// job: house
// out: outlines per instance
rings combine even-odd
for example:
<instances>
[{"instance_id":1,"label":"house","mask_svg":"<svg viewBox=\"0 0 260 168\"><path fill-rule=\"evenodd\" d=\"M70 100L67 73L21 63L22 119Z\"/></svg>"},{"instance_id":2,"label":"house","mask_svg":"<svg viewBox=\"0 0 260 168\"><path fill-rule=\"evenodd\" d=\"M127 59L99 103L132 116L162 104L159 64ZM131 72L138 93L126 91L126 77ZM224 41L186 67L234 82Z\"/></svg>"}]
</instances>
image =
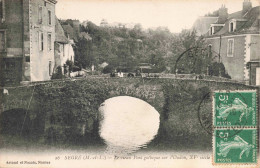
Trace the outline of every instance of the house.
<instances>
[{"instance_id":1,"label":"house","mask_svg":"<svg viewBox=\"0 0 260 168\"><path fill-rule=\"evenodd\" d=\"M55 8L56 0L17 0L13 1L7 0L0 0L0 45L1 73L1 81L5 83L18 83L22 81L40 81L49 80L53 72L54 64L54 52L55 30Z\"/></svg>"},{"instance_id":2,"label":"house","mask_svg":"<svg viewBox=\"0 0 260 168\"><path fill-rule=\"evenodd\" d=\"M65 33L61 25L59 20L56 17L55 30L55 63L54 70L56 71L59 66L62 68L62 72L64 73L64 66L68 60L74 62L74 58L75 56L73 48L74 42L71 38L70 40L69 37L66 37Z\"/></svg>"},{"instance_id":3,"label":"house","mask_svg":"<svg viewBox=\"0 0 260 168\"><path fill-rule=\"evenodd\" d=\"M233 79L247 84L254 85L260 85L260 33L260 6L252 7L252 3L248 0L244 0L242 10L229 14L228 15L228 10L223 4L219 11L219 15L217 21L214 23L210 24L210 27L208 31L205 35L208 46L212 54L212 56L217 58L216 61L220 61L224 64L226 71L231 77Z\"/></svg>"}]
</instances>

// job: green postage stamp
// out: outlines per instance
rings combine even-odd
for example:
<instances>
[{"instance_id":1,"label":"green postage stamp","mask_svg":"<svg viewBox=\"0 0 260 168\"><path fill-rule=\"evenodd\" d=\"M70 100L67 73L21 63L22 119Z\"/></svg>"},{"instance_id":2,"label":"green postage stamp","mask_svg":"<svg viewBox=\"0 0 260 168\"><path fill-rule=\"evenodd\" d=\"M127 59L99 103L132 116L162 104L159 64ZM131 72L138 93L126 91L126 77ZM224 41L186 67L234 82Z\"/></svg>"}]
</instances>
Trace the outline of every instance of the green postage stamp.
<instances>
[{"instance_id":1,"label":"green postage stamp","mask_svg":"<svg viewBox=\"0 0 260 168\"><path fill-rule=\"evenodd\" d=\"M257 126L257 118L256 114L257 109L256 96L256 91L217 91L219 92L215 92L213 100L213 123L214 127L226 127L237 126L241 127L248 126L253 126L253 127Z\"/></svg>"},{"instance_id":2,"label":"green postage stamp","mask_svg":"<svg viewBox=\"0 0 260 168\"><path fill-rule=\"evenodd\" d=\"M257 164L258 138L258 117L257 115L258 111L256 90L249 90L247 91L215 91L213 97L213 143L213 160L214 164Z\"/></svg>"},{"instance_id":3,"label":"green postage stamp","mask_svg":"<svg viewBox=\"0 0 260 168\"><path fill-rule=\"evenodd\" d=\"M214 162L217 163L257 163L257 129L215 129L214 132L214 143L213 141L214 147Z\"/></svg>"}]
</instances>

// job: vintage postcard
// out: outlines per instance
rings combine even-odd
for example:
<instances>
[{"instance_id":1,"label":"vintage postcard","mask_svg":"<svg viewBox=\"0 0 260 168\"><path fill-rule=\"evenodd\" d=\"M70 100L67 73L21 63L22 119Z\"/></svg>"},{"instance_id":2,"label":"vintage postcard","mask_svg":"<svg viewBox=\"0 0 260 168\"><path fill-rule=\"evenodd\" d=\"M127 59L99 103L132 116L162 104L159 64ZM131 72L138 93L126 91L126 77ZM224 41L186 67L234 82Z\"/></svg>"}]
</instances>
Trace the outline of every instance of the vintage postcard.
<instances>
[{"instance_id":1,"label":"vintage postcard","mask_svg":"<svg viewBox=\"0 0 260 168\"><path fill-rule=\"evenodd\" d=\"M7 168L134 168L215 168L260 168L259 147L260 60L260 0L255 0L0 0L0 168Z\"/></svg>"}]
</instances>

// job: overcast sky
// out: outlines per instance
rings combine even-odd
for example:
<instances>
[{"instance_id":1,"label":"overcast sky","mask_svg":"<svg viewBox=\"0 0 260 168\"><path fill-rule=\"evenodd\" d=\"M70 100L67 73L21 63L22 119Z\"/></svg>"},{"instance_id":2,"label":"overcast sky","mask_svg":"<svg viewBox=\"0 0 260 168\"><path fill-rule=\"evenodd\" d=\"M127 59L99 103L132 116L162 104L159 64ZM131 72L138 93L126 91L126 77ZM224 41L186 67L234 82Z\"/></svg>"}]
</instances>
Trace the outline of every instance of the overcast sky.
<instances>
[{"instance_id":1,"label":"overcast sky","mask_svg":"<svg viewBox=\"0 0 260 168\"><path fill-rule=\"evenodd\" d=\"M242 9L242 2L245 0L159 0L138 0L140 1L134 0L69 0L58 0L56 7L56 14L58 18L63 19L78 19L81 21L88 20L93 22L99 26L102 19L106 19L110 23L114 22L131 23L140 23L144 28L153 27L164 26L169 28L171 32L175 33L179 32L183 29L191 28L193 24L197 17L202 16L207 13L217 10L223 3L228 8L228 12L230 13L238 11ZM260 0L251 0L253 6L257 6L260 4Z\"/></svg>"}]
</instances>

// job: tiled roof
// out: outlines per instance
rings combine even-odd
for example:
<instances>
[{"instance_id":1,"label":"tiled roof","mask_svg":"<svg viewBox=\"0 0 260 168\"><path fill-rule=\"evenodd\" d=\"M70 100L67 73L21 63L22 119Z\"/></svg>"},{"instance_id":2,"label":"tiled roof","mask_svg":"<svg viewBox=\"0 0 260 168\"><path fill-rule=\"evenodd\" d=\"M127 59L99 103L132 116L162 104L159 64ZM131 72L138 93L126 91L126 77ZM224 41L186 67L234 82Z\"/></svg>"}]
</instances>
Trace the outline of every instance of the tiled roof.
<instances>
[{"instance_id":1,"label":"tiled roof","mask_svg":"<svg viewBox=\"0 0 260 168\"><path fill-rule=\"evenodd\" d=\"M213 35L212 35L208 37L212 37L222 35L228 35L247 34L254 34L254 33L258 34L260 33L260 29L258 21L260 18L259 19L260 13L260 6L256 6L258 7L254 7L243 16L242 15L242 11L234 12L236 13L229 14L228 18L223 27L223 28ZM244 22L241 26L236 28L234 32L229 32L229 23L232 19L239 20L244 20ZM208 33L205 35L208 36Z\"/></svg>"},{"instance_id":2,"label":"tiled roof","mask_svg":"<svg viewBox=\"0 0 260 168\"><path fill-rule=\"evenodd\" d=\"M70 36L69 37L75 41L77 41L78 40L77 35L73 28L70 24L62 24L62 26L66 34Z\"/></svg>"},{"instance_id":3,"label":"tiled roof","mask_svg":"<svg viewBox=\"0 0 260 168\"><path fill-rule=\"evenodd\" d=\"M242 13L242 11L239 11L232 13L228 15L228 20L235 18L236 19L242 19L243 18Z\"/></svg>"},{"instance_id":4,"label":"tiled roof","mask_svg":"<svg viewBox=\"0 0 260 168\"><path fill-rule=\"evenodd\" d=\"M65 33L58 19L57 18L56 16L55 31L55 41L58 42L63 43L67 43L69 42L66 36L65 37Z\"/></svg>"}]
</instances>

